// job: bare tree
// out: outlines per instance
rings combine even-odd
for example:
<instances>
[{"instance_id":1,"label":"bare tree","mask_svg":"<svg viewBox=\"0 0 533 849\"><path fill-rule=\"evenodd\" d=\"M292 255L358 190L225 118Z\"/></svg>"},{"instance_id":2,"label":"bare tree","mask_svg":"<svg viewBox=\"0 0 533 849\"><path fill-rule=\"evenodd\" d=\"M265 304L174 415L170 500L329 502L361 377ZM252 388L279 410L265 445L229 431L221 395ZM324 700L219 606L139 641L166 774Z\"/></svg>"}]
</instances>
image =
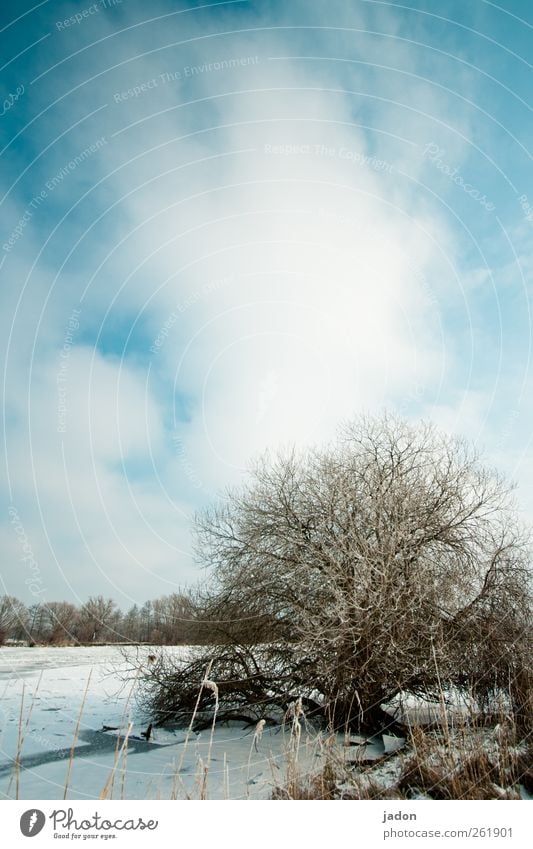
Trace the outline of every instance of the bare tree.
<instances>
[{"instance_id":1,"label":"bare tree","mask_svg":"<svg viewBox=\"0 0 533 849\"><path fill-rule=\"evenodd\" d=\"M140 613L138 605L134 604L126 613L123 618L121 626L121 634L123 638L131 642L136 643L140 641Z\"/></svg>"},{"instance_id":2,"label":"bare tree","mask_svg":"<svg viewBox=\"0 0 533 849\"><path fill-rule=\"evenodd\" d=\"M140 611L140 640L144 642L148 642L152 640L153 622L153 607L152 602L149 600L145 602Z\"/></svg>"},{"instance_id":3,"label":"bare tree","mask_svg":"<svg viewBox=\"0 0 533 849\"><path fill-rule=\"evenodd\" d=\"M250 483L198 518L198 551L204 563L211 565L212 575L200 615L212 622L218 645L195 652L189 662L154 670L147 682L147 698L158 719L184 719L190 712L207 662L220 690L219 718L235 715L263 716L301 697L309 713L322 715L334 728L344 724L375 727L385 721L381 705L403 691L428 694L444 680L457 686L475 688L483 704L496 689L508 692L518 717L525 722L531 708L531 674L527 649L531 634L531 574L528 534L515 522L511 488L495 473L482 466L475 451L464 442L438 433L432 425L413 426L387 416L377 420L362 418L345 426L335 444L325 449L263 457L253 468ZM199 707L207 707L209 692L204 693Z\"/></svg>"},{"instance_id":4,"label":"bare tree","mask_svg":"<svg viewBox=\"0 0 533 849\"><path fill-rule=\"evenodd\" d=\"M74 634L79 621L79 612L75 606L69 602L64 601L62 602L49 602L44 605L46 616L45 634L40 637L53 644L62 643L75 641Z\"/></svg>"},{"instance_id":5,"label":"bare tree","mask_svg":"<svg viewBox=\"0 0 533 849\"><path fill-rule=\"evenodd\" d=\"M27 624L27 612L26 608L19 600L12 596L6 595L0 596L0 646L4 643L7 638L13 637L20 638L25 635Z\"/></svg>"},{"instance_id":6,"label":"bare tree","mask_svg":"<svg viewBox=\"0 0 533 849\"><path fill-rule=\"evenodd\" d=\"M153 625L154 629L151 638L155 643L172 644L188 643L193 633L195 612L191 598L188 594L179 592L154 600L152 604L153 614Z\"/></svg>"},{"instance_id":7,"label":"bare tree","mask_svg":"<svg viewBox=\"0 0 533 849\"><path fill-rule=\"evenodd\" d=\"M46 613L46 609L44 604L37 603L32 605L28 609L28 635L31 641L39 642L43 640L47 625L48 617Z\"/></svg>"},{"instance_id":8,"label":"bare tree","mask_svg":"<svg viewBox=\"0 0 533 849\"><path fill-rule=\"evenodd\" d=\"M106 599L102 596L90 597L80 610L77 628L78 638L84 642L112 641L116 639L120 613L115 602L111 599Z\"/></svg>"}]
</instances>

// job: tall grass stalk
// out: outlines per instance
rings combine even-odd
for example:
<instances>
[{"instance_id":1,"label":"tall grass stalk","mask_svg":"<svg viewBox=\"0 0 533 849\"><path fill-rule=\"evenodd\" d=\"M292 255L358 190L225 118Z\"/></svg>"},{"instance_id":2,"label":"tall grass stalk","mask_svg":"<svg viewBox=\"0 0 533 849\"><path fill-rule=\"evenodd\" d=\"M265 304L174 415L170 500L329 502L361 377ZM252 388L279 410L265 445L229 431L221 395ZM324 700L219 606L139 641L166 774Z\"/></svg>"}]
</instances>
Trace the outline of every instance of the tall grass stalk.
<instances>
[{"instance_id":1,"label":"tall grass stalk","mask_svg":"<svg viewBox=\"0 0 533 849\"><path fill-rule=\"evenodd\" d=\"M128 693L122 714L119 727L121 730L125 724L127 729L130 724L130 719L128 714L128 722L126 723L126 717L128 713L131 699L140 673L140 668L137 668L135 676ZM125 779L125 763L127 759L127 752L128 750L127 745L123 752L123 761L121 771L121 793L124 793ZM115 759L117 759L120 745L120 731L118 732L115 748ZM115 773L114 773L110 792L113 797L114 787Z\"/></svg>"},{"instance_id":2,"label":"tall grass stalk","mask_svg":"<svg viewBox=\"0 0 533 849\"><path fill-rule=\"evenodd\" d=\"M66 800L70 782L71 771L76 749L82 717L85 705L90 683L92 676L93 669L91 667L81 703L70 753L64 789L63 800Z\"/></svg>"},{"instance_id":3,"label":"tall grass stalk","mask_svg":"<svg viewBox=\"0 0 533 849\"><path fill-rule=\"evenodd\" d=\"M110 799L112 797L112 789L114 786L114 781L118 763L121 757L127 750L129 736L133 727L133 723L129 722L122 745L119 750L115 750L115 754L112 768L109 777L100 796L100 800L106 800L111 793Z\"/></svg>"},{"instance_id":4,"label":"tall grass stalk","mask_svg":"<svg viewBox=\"0 0 533 849\"><path fill-rule=\"evenodd\" d=\"M27 716L23 724L25 689L25 682L23 682L18 728L17 743L17 747L15 759L15 796L18 801L20 790L20 774L22 749L29 726L35 700L41 684L43 675L43 671L41 671L35 690L33 692ZM11 777L8 787L7 794L9 795L12 783L13 777Z\"/></svg>"},{"instance_id":5,"label":"tall grass stalk","mask_svg":"<svg viewBox=\"0 0 533 849\"><path fill-rule=\"evenodd\" d=\"M209 743L208 748L207 761L202 770L202 779L200 793L200 798L203 800L207 798L207 779L210 766L214 733L219 703L219 693L217 684L213 681L206 679L203 681L205 689L209 689L214 694L215 702L212 721L211 725Z\"/></svg>"},{"instance_id":6,"label":"tall grass stalk","mask_svg":"<svg viewBox=\"0 0 533 849\"><path fill-rule=\"evenodd\" d=\"M197 715L200 702L206 681L208 681L212 666L212 662L209 662L206 669L203 679L200 686L198 694L187 731L179 763L175 772L171 795L171 799L177 799L177 784L181 783L183 788L183 782L181 776L181 772L184 760L192 730ZM186 792L186 798L190 798Z\"/></svg>"},{"instance_id":7,"label":"tall grass stalk","mask_svg":"<svg viewBox=\"0 0 533 849\"><path fill-rule=\"evenodd\" d=\"M17 801L19 799L20 785L20 759L23 742L23 737L22 722L24 705L25 689L25 683L23 683L18 729L17 748L15 762L15 797Z\"/></svg>"},{"instance_id":8,"label":"tall grass stalk","mask_svg":"<svg viewBox=\"0 0 533 849\"><path fill-rule=\"evenodd\" d=\"M254 733L248 757L247 768L246 797L249 798L250 776L250 771L252 754L253 750L258 751L258 744L261 740L266 722L263 718L257 722Z\"/></svg>"}]
</instances>

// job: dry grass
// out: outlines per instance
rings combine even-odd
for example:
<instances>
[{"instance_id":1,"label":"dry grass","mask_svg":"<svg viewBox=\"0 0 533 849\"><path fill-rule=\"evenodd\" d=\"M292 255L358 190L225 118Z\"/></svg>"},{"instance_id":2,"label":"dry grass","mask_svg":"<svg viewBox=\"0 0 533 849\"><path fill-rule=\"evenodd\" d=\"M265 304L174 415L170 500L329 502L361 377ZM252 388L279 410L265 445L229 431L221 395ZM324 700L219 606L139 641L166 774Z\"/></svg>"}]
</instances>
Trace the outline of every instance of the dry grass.
<instances>
[{"instance_id":1,"label":"dry grass","mask_svg":"<svg viewBox=\"0 0 533 849\"><path fill-rule=\"evenodd\" d=\"M435 658L439 688L439 700L428 711L428 725L410 724L408 710L399 725L404 727L405 745L398 751L385 750L382 756L371 762L363 747L353 748L348 734L342 747L337 735L331 735L321 749L321 767L313 773L302 773L293 759L288 761L285 780L274 788L272 799L330 800L334 799L377 800L425 798L440 800L483 800L521 799L521 786L528 794L533 795L533 716L531 710L531 677L523 681L519 713L503 694L494 694L490 711L479 711L473 691L463 694L463 710L451 704L446 694L454 692L449 683L445 686L441 679Z\"/></svg>"},{"instance_id":2,"label":"dry grass","mask_svg":"<svg viewBox=\"0 0 533 849\"><path fill-rule=\"evenodd\" d=\"M533 794L533 738L523 739L518 734L514 722L507 717L500 723L490 727L468 723L459 728L453 726L451 718L447 716L447 722L431 729L415 726L408 730L405 749L394 754L385 754L374 763L358 765L348 758L339 743L332 738L329 745L324 747L321 768L313 773L299 773L293 762L288 766L286 780L274 788L272 798L301 800L364 799L411 799L423 797L438 800L496 800L521 798L520 784L528 794Z\"/></svg>"}]
</instances>

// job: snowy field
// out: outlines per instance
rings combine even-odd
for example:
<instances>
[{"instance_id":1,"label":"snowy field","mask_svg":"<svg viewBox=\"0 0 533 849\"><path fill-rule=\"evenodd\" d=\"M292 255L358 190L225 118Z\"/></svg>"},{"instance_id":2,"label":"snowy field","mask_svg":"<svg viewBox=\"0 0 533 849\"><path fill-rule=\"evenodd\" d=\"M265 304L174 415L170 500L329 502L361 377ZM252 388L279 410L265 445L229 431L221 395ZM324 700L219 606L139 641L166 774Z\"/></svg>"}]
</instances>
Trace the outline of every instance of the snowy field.
<instances>
[{"instance_id":1,"label":"snowy field","mask_svg":"<svg viewBox=\"0 0 533 849\"><path fill-rule=\"evenodd\" d=\"M265 728L261 739L254 742L254 729L239 724L215 729L210 750L210 732L193 733L186 744L186 729L154 729L153 739L148 743L141 735L149 721L136 704L136 683L122 681L127 665L118 647L50 648L3 648L0 653L0 798L63 799L68 780L67 799L101 798L107 785L107 798L143 799L150 798L201 798L202 777L208 764L205 796L212 799L269 798L274 785L283 781L291 745L290 730ZM302 732L298 755L300 769L316 769L320 762L320 746L316 736ZM117 740L117 732L101 730L106 726L125 730L132 723L126 752L120 750L123 740ZM20 767L17 771L17 749L20 753ZM71 749L76 739L74 755L71 760Z\"/></svg>"},{"instance_id":2,"label":"snowy field","mask_svg":"<svg viewBox=\"0 0 533 849\"><path fill-rule=\"evenodd\" d=\"M324 738L303 724L300 737L292 736L290 722L285 727L265 728L260 739L254 739L254 728L240 723L217 726L211 738L210 730L188 733L186 728L155 728L149 742L142 736L151 719L138 708L138 685L120 648L108 646L75 648L0 648L0 798L7 799L200 799L271 799L274 787L286 786L298 776L318 772L326 759ZM368 778L392 787L398 779L408 750L404 738L383 734L369 741L352 734L348 748L343 737L336 737L336 753L349 764L372 763ZM411 722L430 722L438 708L407 697L394 713L408 714ZM494 758L498 728L483 731L482 748ZM144 647L132 651L145 655L163 650ZM521 785L519 792L521 799L532 798ZM339 791L350 793L351 779L346 786L338 785ZM165 652L181 653L187 649L165 648ZM457 704L457 716L464 712L464 705ZM427 798L422 793L411 798Z\"/></svg>"}]
</instances>

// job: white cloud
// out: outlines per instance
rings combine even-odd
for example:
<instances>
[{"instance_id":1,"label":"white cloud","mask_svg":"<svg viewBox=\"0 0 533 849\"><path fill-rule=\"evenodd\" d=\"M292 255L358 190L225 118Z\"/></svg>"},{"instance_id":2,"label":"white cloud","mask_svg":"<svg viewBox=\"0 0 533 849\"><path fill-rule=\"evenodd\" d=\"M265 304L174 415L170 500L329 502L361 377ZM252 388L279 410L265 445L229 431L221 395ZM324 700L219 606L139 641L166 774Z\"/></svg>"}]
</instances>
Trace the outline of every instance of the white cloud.
<instances>
[{"instance_id":1,"label":"white cloud","mask_svg":"<svg viewBox=\"0 0 533 849\"><path fill-rule=\"evenodd\" d=\"M85 111L105 107L53 146L39 176L39 185L97 137L105 134L107 146L69 175L53 198L74 201L99 179L99 187L68 215L31 277L9 362L9 402L14 421L8 432L9 467L14 489L54 597L69 581L76 592L123 590L126 595L156 595L192 576L189 527L193 510L240 476L252 454L276 443L318 441L332 436L339 419L388 404L407 410L412 400L445 426L475 434L483 429L488 395L470 390L457 412L446 393L446 377L460 365L456 341L445 329L445 311L450 301L479 290L488 275L482 267L460 279L454 235L424 184L423 144L436 140L456 163L465 152L471 119L464 101L445 89L453 84L467 98L473 82L465 67L412 42L362 34L361 28L401 35L396 15L350 3L336 5L334 24L355 30L332 30L329 5L294 2L279 10L279 27L301 20L324 30L266 29L268 14L241 19L256 31L211 38L187 15L113 36L111 19L95 14L90 33L104 39L44 77L38 90L53 99L85 79L94 78L62 103L73 124ZM257 63L165 82L116 103L114 95L189 66L257 54ZM67 357L66 432L58 435L58 371L67 318L84 290L80 328ZM116 351L93 350L99 329L109 341L111 321L138 322L144 340L122 351L123 337L116 336ZM12 277L19 278L27 264L20 252L9 258ZM71 34L70 50L83 48L89 31L80 27ZM56 112L43 118L43 134L56 137ZM39 240L28 230L21 244L32 258ZM32 381L27 383L34 335L40 319ZM235 11L227 12L220 29L237 29ZM198 36L184 47L156 50L159 45ZM412 39L424 42L424 26L415 26ZM49 225L43 215L35 223L47 235ZM271 57L306 55L320 59L276 59Z\"/></svg>"}]
</instances>

